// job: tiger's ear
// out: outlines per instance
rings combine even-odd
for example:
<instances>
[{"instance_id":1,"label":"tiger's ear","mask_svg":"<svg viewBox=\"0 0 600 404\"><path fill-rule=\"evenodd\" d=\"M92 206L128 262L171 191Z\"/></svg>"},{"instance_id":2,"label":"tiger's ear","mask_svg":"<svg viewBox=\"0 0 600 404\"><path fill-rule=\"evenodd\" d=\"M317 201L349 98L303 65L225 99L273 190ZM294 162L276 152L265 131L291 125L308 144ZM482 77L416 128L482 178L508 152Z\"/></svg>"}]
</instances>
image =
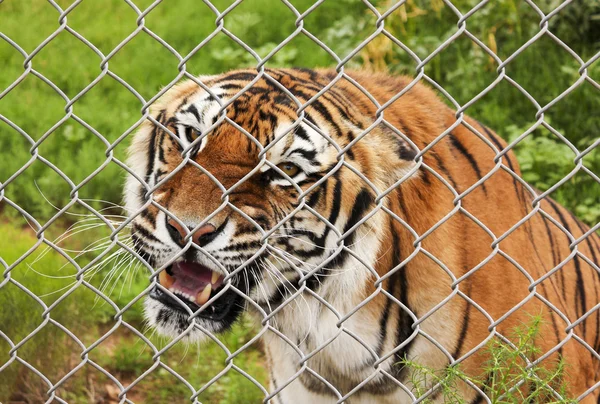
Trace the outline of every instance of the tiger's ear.
<instances>
[{"instance_id":1,"label":"tiger's ear","mask_svg":"<svg viewBox=\"0 0 600 404\"><path fill-rule=\"evenodd\" d=\"M384 138L393 144L395 150L395 154L400 160L408 163L413 162L419 151L418 149L401 131L390 125L382 123L378 128L381 132Z\"/></svg>"},{"instance_id":2,"label":"tiger's ear","mask_svg":"<svg viewBox=\"0 0 600 404\"><path fill-rule=\"evenodd\" d=\"M394 128L382 124L380 127L382 134L390 146L390 150L388 163L388 168L389 178L385 178L385 182L391 185L409 173L410 173L416 164L415 159L420 150L408 139L403 136L402 133Z\"/></svg>"},{"instance_id":3,"label":"tiger's ear","mask_svg":"<svg viewBox=\"0 0 600 404\"><path fill-rule=\"evenodd\" d=\"M418 154L418 150L412 146L402 138L399 137L395 139L397 144L397 148L396 152L399 158L403 161L409 163L415 163L415 158Z\"/></svg>"}]
</instances>

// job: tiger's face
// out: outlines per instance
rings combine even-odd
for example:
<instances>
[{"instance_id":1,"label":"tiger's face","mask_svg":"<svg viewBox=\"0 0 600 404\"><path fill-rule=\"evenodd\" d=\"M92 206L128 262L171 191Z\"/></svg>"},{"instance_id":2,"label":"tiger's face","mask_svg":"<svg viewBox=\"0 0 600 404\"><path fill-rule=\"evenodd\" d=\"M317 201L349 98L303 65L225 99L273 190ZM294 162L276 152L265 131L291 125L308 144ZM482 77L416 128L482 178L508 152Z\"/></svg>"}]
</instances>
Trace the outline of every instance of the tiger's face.
<instances>
[{"instance_id":1,"label":"tiger's face","mask_svg":"<svg viewBox=\"0 0 600 404\"><path fill-rule=\"evenodd\" d=\"M263 77L239 96L234 96L255 78L255 73L243 71L202 79L210 92L190 80L168 91L157 104L152 114L156 122L144 124L133 140L128 163L134 174L128 178L125 195L128 211L136 215L132 222L132 235L137 252L156 270L155 285L146 301L146 314L150 323L166 335L177 336L185 332L186 338L199 339L208 332L220 332L228 328L246 307L265 314L279 306L287 298L307 288L324 295L342 296L359 293L363 284L374 275L371 264L376 261L385 224L381 212L377 212L376 190L383 191L407 171L411 158L408 146L396 136L377 126L344 153L340 152L375 121L375 116L363 116L345 97L343 88L328 91L298 116L298 105L280 88L285 87L304 103L328 83L329 79L311 72L274 70L269 72L277 83ZM224 112L221 106L233 99Z\"/></svg>"}]
</instances>

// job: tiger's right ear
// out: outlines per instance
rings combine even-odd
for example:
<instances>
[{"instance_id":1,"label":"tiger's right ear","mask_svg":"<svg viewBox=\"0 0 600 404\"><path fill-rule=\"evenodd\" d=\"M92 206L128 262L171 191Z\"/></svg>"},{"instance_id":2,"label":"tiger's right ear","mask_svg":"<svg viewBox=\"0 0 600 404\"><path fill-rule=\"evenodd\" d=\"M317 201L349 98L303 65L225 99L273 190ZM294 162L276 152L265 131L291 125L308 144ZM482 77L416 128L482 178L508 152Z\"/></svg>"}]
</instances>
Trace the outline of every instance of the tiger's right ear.
<instances>
[{"instance_id":1,"label":"tiger's right ear","mask_svg":"<svg viewBox=\"0 0 600 404\"><path fill-rule=\"evenodd\" d=\"M415 159L419 152L418 148L411 142L404 138L399 130L396 130L384 124L380 125L380 130L391 146L392 155L388 164L391 169L390 176L387 182L391 185L411 171L416 163Z\"/></svg>"},{"instance_id":2,"label":"tiger's right ear","mask_svg":"<svg viewBox=\"0 0 600 404\"><path fill-rule=\"evenodd\" d=\"M419 152L418 148L403 135L401 131L387 124L383 123L379 125L379 129L384 137L394 145L395 155L401 160L405 162L414 162L415 158Z\"/></svg>"},{"instance_id":3,"label":"tiger's right ear","mask_svg":"<svg viewBox=\"0 0 600 404\"><path fill-rule=\"evenodd\" d=\"M408 162L414 162L416 157L418 153L418 150L412 146L398 135L394 135L396 136L397 149L396 153L401 160Z\"/></svg>"}]
</instances>

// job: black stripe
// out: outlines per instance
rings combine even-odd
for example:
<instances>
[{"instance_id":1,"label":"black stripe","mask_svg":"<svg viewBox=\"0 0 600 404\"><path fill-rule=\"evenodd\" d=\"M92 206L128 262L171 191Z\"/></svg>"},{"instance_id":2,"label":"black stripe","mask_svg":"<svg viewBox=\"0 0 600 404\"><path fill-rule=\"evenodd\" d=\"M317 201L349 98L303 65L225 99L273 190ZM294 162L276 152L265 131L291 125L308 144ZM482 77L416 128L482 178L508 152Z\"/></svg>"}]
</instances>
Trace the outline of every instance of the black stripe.
<instances>
[{"instance_id":1,"label":"black stripe","mask_svg":"<svg viewBox=\"0 0 600 404\"><path fill-rule=\"evenodd\" d=\"M348 107L352 105L348 100L343 89L339 89L334 86L330 88L327 92L323 93L321 97L331 103L338 109L341 116L345 119L349 120L362 129L362 124L354 119L354 118L349 112ZM286 75L298 83L302 85L302 89L313 91L313 96L323 89L317 86L317 84L322 84L324 85L329 84L324 79L321 83L317 78L324 77L314 72L315 75L311 75L311 80L307 80L301 77L292 74L286 71ZM299 95L308 99L312 97L303 92L298 91L297 87L294 87L287 89L292 92L297 96Z\"/></svg>"},{"instance_id":2,"label":"black stripe","mask_svg":"<svg viewBox=\"0 0 600 404\"><path fill-rule=\"evenodd\" d=\"M344 234L357 223L362 218L364 213L373 201L373 197L366 189L362 189L355 199L351 214L343 229ZM341 208L342 192L342 183L338 178L333 193L334 199L333 201L332 212L329 216L329 223L335 226ZM329 262L328 266L333 267L343 265L349 253L343 250L338 253L334 251L335 257ZM326 226L322 237L318 238L315 244L325 247L325 239L329 233L329 227ZM356 233L354 231L343 241L346 246L352 244ZM324 273L327 269L322 269L314 275L314 281L317 281L317 276ZM314 287L318 286L315 283Z\"/></svg>"},{"instance_id":3,"label":"black stripe","mask_svg":"<svg viewBox=\"0 0 600 404\"><path fill-rule=\"evenodd\" d=\"M262 108L257 112L259 112L259 116L260 120L264 122L268 121L271 129L274 133L274 129L278 126L278 118L276 114L270 113L265 112Z\"/></svg>"},{"instance_id":4,"label":"black stripe","mask_svg":"<svg viewBox=\"0 0 600 404\"><path fill-rule=\"evenodd\" d=\"M344 227L344 233L357 224L359 220L363 217L366 210L370 206L374 199L370 192L367 189L363 188L359 193L356 198L352 207L351 215ZM350 239L354 236L354 232L350 234L346 240L350 240L344 243L347 245L352 244Z\"/></svg>"},{"instance_id":5,"label":"black stripe","mask_svg":"<svg viewBox=\"0 0 600 404\"><path fill-rule=\"evenodd\" d=\"M234 244L230 244L224 247L217 250L218 251L237 251L253 249L257 249L261 247L261 243L257 240L256 241L252 241L242 242Z\"/></svg>"},{"instance_id":6,"label":"black stripe","mask_svg":"<svg viewBox=\"0 0 600 404\"><path fill-rule=\"evenodd\" d=\"M290 156L294 154L298 154L300 155L310 162L311 165L318 165L320 164L316 161L314 159L316 155L316 151L314 150L308 150L301 148L297 148L290 152L289 155Z\"/></svg>"},{"instance_id":7,"label":"black stripe","mask_svg":"<svg viewBox=\"0 0 600 404\"><path fill-rule=\"evenodd\" d=\"M244 87L236 84L228 83L229 84L218 85L217 87L223 90L239 90L243 88Z\"/></svg>"},{"instance_id":8,"label":"black stripe","mask_svg":"<svg viewBox=\"0 0 600 404\"><path fill-rule=\"evenodd\" d=\"M547 235L549 239L550 245L552 251L552 255L553 267L557 266L559 262L559 258L558 251L556 251L556 248L554 238L550 228L547 222L549 220L544 216L542 214L542 220L545 226Z\"/></svg>"},{"instance_id":9,"label":"black stripe","mask_svg":"<svg viewBox=\"0 0 600 404\"><path fill-rule=\"evenodd\" d=\"M162 244L162 242L158 239L146 229L136 223L132 223L132 237L136 232L148 240Z\"/></svg>"},{"instance_id":10,"label":"black stripe","mask_svg":"<svg viewBox=\"0 0 600 404\"><path fill-rule=\"evenodd\" d=\"M449 133L448 137L453 147L457 149L468 161L475 172L478 178L481 179L482 177L481 171L475 159L468 151L465 147L453 133ZM485 183L482 183L481 186L482 190L487 194L487 189L486 191Z\"/></svg>"},{"instance_id":11,"label":"black stripe","mask_svg":"<svg viewBox=\"0 0 600 404\"><path fill-rule=\"evenodd\" d=\"M498 136L495 135L484 125L481 122L477 121L480 126L488 137L496 146L500 152L504 150L504 146L502 145L498 139ZM514 171L512 162L508 155L508 153L507 153L503 156L506 158L509 168Z\"/></svg>"},{"instance_id":12,"label":"black stripe","mask_svg":"<svg viewBox=\"0 0 600 404\"><path fill-rule=\"evenodd\" d=\"M140 214L140 216L148 221L153 229L153 231L156 227L155 218L156 218L156 214L151 212L148 208L145 208Z\"/></svg>"},{"instance_id":13,"label":"black stripe","mask_svg":"<svg viewBox=\"0 0 600 404\"><path fill-rule=\"evenodd\" d=\"M192 127L188 126L185 126L184 128L184 132L185 138L187 141L191 143L193 141L192 136Z\"/></svg>"},{"instance_id":14,"label":"black stripe","mask_svg":"<svg viewBox=\"0 0 600 404\"><path fill-rule=\"evenodd\" d=\"M357 224L373 201L373 197L368 190L363 189L356 198L353 207L351 215L344 227L343 233L346 233L352 227ZM334 199L331 213L328 220L333 226L336 223L340 210L342 194L341 181L336 178L336 183L333 194ZM337 266L342 266L348 255L348 252L342 250L338 253L334 252L333 254L338 254L329 262L328 266L332 267ZM307 286L315 292L320 284L318 278L321 275L327 270L323 268L315 274L311 278L307 279ZM304 256L308 255L313 256L323 253L319 249L315 247L312 251L308 252L295 250L294 255ZM330 230L326 225L323 236L315 240L315 244L324 248L325 240ZM345 245L349 245L353 242L356 232L352 232L345 240Z\"/></svg>"},{"instance_id":15,"label":"black stripe","mask_svg":"<svg viewBox=\"0 0 600 404\"><path fill-rule=\"evenodd\" d=\"M504 150L504 146L500 142L497 136L492 133L487 127L480 122L477 122L484 131L488 137L496 146L500 151ZM517 196L522 204L526 203L524 202L522 193L523 192L522 185L520 188L521 192L519 192L519 184L517 180L514 176L509 174L512 178L513 184L517 192ZM508 152L503 156L506 160L510 170L516 173L512 162L510 158Z\"/></svg>"},{"instance_id":16,"label":"black stripe","mask_svg":"<svg viewBox=\"0 0 600 404\"><path fill-rule=\"evenodd\" d=\"M595 235L596 237L596 233L592 233L588 236L591 241L593 241L596 248L596 250L600 252L600 246L597 241Z\"/></svg>"},{"instance_id":17,"label":"black stripe","mask_svg":"<svg viewBox=\"0 0 600 404\"><path fill-rule=\"evenodd\" d=\"M465 338L467 333L470 320L470 316L471 304L465 300L466 306L462 326L462 328L457 341L457 345L455 350L452 355L453 359L456 360L459 356L463 346ZM469 296L472 287L472 283L468 283L466 294Z\"/></svg>"},{"instance_id":18,"label":"black stripe","mask_svg":"<svg viewBox=\"0 0 600 404\"><path fill-rule=\"evenodd\" d=\"M221 78L219 78L218 82L235 81L239 80L240 81L250 81L254 80L257 76L257 74L246 72L237 72L232 74L231 74Z\"/></svg>"},{"instance_id":19,"label":"black stripe","mask_svg":"<svg viewBox=\"0 0 600 404\"><path fill-rule=\"evenodd\" d=\"M149 159L146 174L146 182L148 185L154 168L154 164L156 155L156 138L158 129L158 125L154 125L153 129L151 133L149 144ZM161 111L156 120L160 122L165 111Z\"/></svg>"},{"instance_id":20,"label":"black stripe","mask_svg":"<svg viewBox=\"0 0 600 404\"><path fill-rule=\"evenodd\" d=\"M412 320L408 313L403 308L399 307L395 346L398 346L408 339L412 332ZM410 309L408 301L408 284L406 276L406 266L397 270L394 276L398 277L399 289L399 296L396 296L400 302ZM393 264L392 268L396 268L402 261L401 257L399 236L394 226L391 228L393 239ZM410 348L414 341L414 339L394 354L395 362L398 363L407 359ZM392 373L400 382L404 371L404 367L396 366L392 369Z\"/></svg>"},{"instance_id":21,"label":"black stripe","mask_svg":"<svg viewBox=\"0 0 600 404\"><path fill-rule=\"evenodd\" d=\"M316 122L312 116L308 111L305 111L304 119L309 122L315 127L319 129L321 129L319 125Z\"/></svg>"},{"instance_id":22,"label":"black stripe","mask_svg":"<svg viewBox=\"0 0 600 404\"><path fill-rule=\"evenodd\" d=\"M335 226L340 211L342 195L342 182L337 178L339 175L339 171L334 174L333 178L336 182L332 194L332 205L330 214L328 218L329 223ZM293 254L296 255L300 258L308 258L323 254L322 253L326 239L331 229L326 225L323 235L314 241L316 246L313 250L297 250L289 251Z\"/></svg>"},{"instance_id":23,"label":"black stripe","mask_svg":"<svg viewBox=\"0 0 600 404\"><path fill-rule=\"evenodd\" d=\"M560 334L556 320L554 316L554 311L550 309L549 312L550 317L552 322L555 334L557 341L557 345L561 339ZM542 282L540 285L545 296L547 296L547 291L544 283ZM559 356L563 355L562 354L563 347L561 346L558 351Z\"/></svg>"},{"instance_id":24,"label":"black stripe","mask_svg":"<svg viewBox=\"0 0 600 404\"><path fill-rule=\"evenodd\" d=\"M307 202L308 206L315 208L315 207L319 201L322 195L326 195L327 191L327 187L328 181L324 181L321 185L321 186L313 190Z\"/></svg>"},{"instance_id":25,"label":"black stripe","mask_svg":"<svg viewBox=\"0 0 600 404\"><path fill-rule=\"evenodd\" d=\"M395 133L389 126L381 124L379 127L382 132L396 143L397 147L397 153L400 159L407 161L414 161L416 155L419 151L414 149L400 136Z\"/></svg>"},{"instance_id":26,"label":"black stripe","mask_svg":"<svg viewBox=\"0 0 600 404\"><path fill-rule=\"evenodd\" d=\"M422 173L420 178L422 179L424 184L426 185L430 185L431 184L431 180L430 178L431 174L428 170L421 168L421 173Z\"/></svg>"},{"instance_id":27,"label":"black stripe","mask_svg":"<svg viewBox=\"0 0 600 404\"><path fill-rule=\"evenodd\" d=\"M457 184L453 178L450 174L443 161L437 153L432 150L428 153L428 154L432 155L436 161L437 164L439 169L448 179L455 190L460 193L460 191L457 186Z\"/></svg>"},{"instance_id":28,"label":"black stripe","mask_svg":"<svg viewBox=\"0 0 600 404\"><path fill-rule=\"evenodd\" d=\"M200 123L202 122L200 115L195 105L193 104L191 104L188 108L188 109L183 112L185 112L193 114L197 121Z\"/></svg>"},{"instance_id":29,"label":"black stripe","mask_svg":"<svg viewBox=\"0 0 600 404\"><path fill-rule=\"evenodd\" d=\"M362 124L352 117L354 116L348 114L348 104L345 97L337 92L335 88L330 88L327 92L321 95L324 100L329 102L333 108L337 110L337 112L343 120L348 121L362 129ZM321 90L320 88L313 86L309 84L304 84L303 90L310 90L314 92L313 96ZM302 94L306 96L306 93L302 92Z\"/></svg>"},{"instance_id":30,"label":"black stripe","mask_svg":"<svg viewBox=\"0 0 600 404\"><path fill-rule=\"evenodd\" d=\"M161 131L161 132L158 139L158 158L161 163L166 164L167 164L167 162L165 156L164 148L163 146L166 134L165 131Z\"/></svg>"},{"instance_id":31,"label":"black stripe","mask_svg":"<svg viewBox=\"0 0 600 404\"><path fill-rule=\"evenodd\" d=\"M542 218L544 222L550 242L553 258L553 267L555 267L559 264L560 260L560 249L558 244L554 240L554 236L547 222L549 219L542 215ZM559 272L561 282L563 299L567 300L566 299L566 294L564 272L561 268L558 272Z\"/></svg>"},{"instance_id":32,"label":"black stripe","mask_svg":"<svg viewBox=\"0 0 600 404\"><path fill-rule=\"evenodd\" d=\"M184 97L180 104L175 108L175 111L180 111L182 107L186 104L187 104L188 100L188 97Z\"/></svg>"},{"instance_id":33,"label":"black stripe","mask_svg":"<svg viewBox=\"0 0 600 404\"><path fill-rule=\"evenodd\" d=\"M600 310L596 310L596 334L595 338L594 349L598 352L600 352ZM589 250L592 255L592 259L593 263L598 264L597 256L590 240L591 235L589 235L585 240ZM581 223L576 217L572 217L575 222L579 228L582 235L585 234L586 231L584 227ZM595 300L596 302L600 301L598 294L598 282L594 282ZM596 275L600 282L600 275L593 267L592 270Z\"/></svg>"},{"instance_id":34,"label":"black stripe","mask_svg":"<svg viewBox=\"0 0 600 404\"><path fill-rule=\"evenodd\" d=\"M553 268L559 264L560 260L559 252L557 250L558 247L555 242L553 234L548 224L548 219L542 215L541 217L545 227L548 238L549 238L552 255ZM553 326L557 340L557 344L560 340L560 334L553 310L549 310L549 313ZM564 271L560 270L559 271L561 278L561 282L563 297L566 301L565 283L564 278ZM543 293L547 296L547 292L544 283L539 284L542 288ZM562 355L562 345L558 351L558 355Z\"/></svg>"},{"instance_id":35,"label":"black stripe","mask_svg":"<svg viewBox=\"0 0 600 404\"><path fill-rule=\"evenodd\" d=\"M589 236L585 238L586 243L592 255L592 260L596 265L600 265L590 239L592 238L593 234L592 232ZM577 225L583 235L587 231L581 222L573 213L569 211L569 213L571 216L573 220Z\"/></svg>"},{"instance_id":36,"label":"black stripe","mask_svg":"<svg viewBox=\"0 0 600 404\"><path fill-rule=\"evenodd\" d=\"M579 317L587 311L586 297L585 290L583 283L583 279L580 266L579 258L576 254L573 258L573 260L575 267L577 279L576 284L576 294L575 292L576 301L578 294L580 298L579 301L582 310L581 314L577 313L577 316ZM553 209L559 217L560 220L564 227L569 233L573 234L565 218L562 213L559 209L556 204L552 199L548 199L549 202ZM584 320L583 325L583 335L586 336L586 323ZM577 300L576 302L576 312L577 312Z\"/></svg>"},{"instance_id":37,"label":"black stripe","mask_svg":"<svg viewBox=\"0 0 600 404\"><path fill-rule=\"evenodd\" d=\"M326 122L332 126L335 132L339 135L343 134L342 133L341 129L330 113L328 109L323 105L319 99L315 99L310 105L312 109L320 114ZM310 100L310 96L301 92L298 92L299 95ZM306 112L305 117L308 117L308 114Z\"/></svg>"},{"instance_id":38,"label":"black stripe","mask_svg":"<svg viewBox=\"0 0 600 404\"><path fill-rule=\"evenodd\" d=\"M295 104L294 105L293 100L284 93L276 95L273 99L273 102L278 105L280 106L284 106L289 108L293 108Z\"/></svg>"},{"instance_id":39,"label":"black stripe","mask_svg":"<svg viewBox=\"0 0 600 404\"><path fill-rule=\"evenodd\" d=\"M481 384L482 389L485 393L486 388L489 392L489 390L492 384L492 375L488 373L488 374L485 381ZM475 392L477 393L477 395L470 404L479 404L485 402L484 398L479 392Z\"/></svg>"},{"instance_id":40,"label":"black stripe","mask_svg":"<svg viewBox=\"0 0 600 404\"><path fill-rule=\"evenodd\" d=\"M309 75L310 79L314 81L317 81L318 75L314 70L308 68L300 67L293 67L292 70L299 72L301 72ZM291 76L294 77L295 79L295 76Z\"/></svg>"},{"instance_id":41,"label":"black stripe","mask_svg":"<svg viewBox=\"0 0 600 404\"><path fill-rule=\"evenodd\" d=\"M155 180L156 183L169 172L163 170L159 168L160 169L157 169L154 176ZM172 189L170 189L170 192L172 192Z\"/></svg>"},{"instance_id":42,"label":"black stripe","mask_svg":"<svg viewBox=\"0 0 600 404\"><path fill-rule=\"evenodd\" d=\"M380 332L380 338L377 349L377 355L381 356L387 335L387 330L390 311L391 309L392 299L386 297L387 299L386 303L379 322ZM386 290L390 295L394 296L395 291L395 287L397 280L398 276L392 276L389 280ZM390 221L390 227L392 227L391 219ZM403 310L400 307L399 310Z\"/></svg>"},{"instance_id":43,"label":"black stripe","mask_svg":"<svg viewBox=\"0 0 600 404\"><path fill-rule=\"evenodd\" d=\"M313 144L305 129L300 125L298 125L294 131L295 132L293 133L302 139L312 144Z\"/></svg>"},{"instance_id":44,"label":"black stripe","mask_svg":"<svg viewBox=\"0 0 600 404\"><path fill-rule=\"evenodd\" d=\"M478 392L477 391L477 396L475 398L470 404L480 404L485 402L485 401L482 395Z\"/></svg>"},{"instance_id":45,"label":"black stripe","mask_svg":"<svg viewBox=\"0 0 600 404\"><path fill-rule=\"evenodd\" d=\"M331 229L326 225L322 236L314 240L315 247L311 250L297 250L290 247L288 252L299 258L304 259L322 255L326 239ZM333 200L331 212L328 218L329 223L335 226L340 211L342 195L342 184L338 177L339 177L339 171L334 174L333 178L336 182L332 196ZM319 281L318 276L323 274L327 269L322 268L322 269L306 280L306 286L313 291L317 291L320 284ZM330 261L329 265L342 262L344 261L348 253L344 251L331 253L337 255ZM325 259L331 258L331 255Z\"/></svg>"},{"instance_id":46,"label":"black stripe","mask_svg":"<svg viewBox=\"0 0 600 404\"><path fill-rule=\"evenodd\" d=\"M343 229L343 235L347 232L359 222L364 216L369 206L373 203L374 199L370 192L366 189L363 188L357 196L352 207L351 214ZM348 255L346 251L342 251L328 264L331 266L343 266L344 262ZM348 246L353 244L356 234L356 228L344 241L344 245Z\"/></svg>"},{"instance_id":47,"label":"black stripe","mask_svg":"<svg viewBox=\"0 0 600 404\"><path fill-rule=\"evenodd\" d=\"M146 251L145 247L147 247L143 242L142 240L132 235L132 238L131 236L133 242L134 250L146 263L152 267L154 267L155 263L152 254Z\"/></svg>"}]
</instances>

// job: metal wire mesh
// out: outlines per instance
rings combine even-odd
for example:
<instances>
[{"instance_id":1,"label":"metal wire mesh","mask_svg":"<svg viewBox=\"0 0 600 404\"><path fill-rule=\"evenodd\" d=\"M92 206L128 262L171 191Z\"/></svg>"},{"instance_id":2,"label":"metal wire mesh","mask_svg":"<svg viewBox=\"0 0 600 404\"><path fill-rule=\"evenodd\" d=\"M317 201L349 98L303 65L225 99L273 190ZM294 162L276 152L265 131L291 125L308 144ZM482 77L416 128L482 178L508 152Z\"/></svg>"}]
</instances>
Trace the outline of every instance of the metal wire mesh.
<instances>
[{"instance_id":1,"label":"metal wire mesh","mask_svg":"<svg viewBox=\"0 0 600 404\"><path fill-rule=\"evenodd\" d=\"M510 314L533 299L542 301L555 313L562 311L538 292L537 286L577 256L589 263L589 259L578 251L578 246L600 227L598 223L579 238L572 236L558 223L554 223L568 235L571 241L569 258L536 281L517 262L513 264L527 277L529 294L519 305L499 318L493 318L461 289L460 284L497 255L512 260L501 248L501 242L536 214L552 219L541 207L541 201L578 173L585 173L600 184L599 176L583 164L583 159L600 144L598 138L585 150L579 150L544 119L546 112L580 86L589 84L600 91L600 86L588 73L588 67L600 58L600 53L586 61L550 31L549 20L564 10L572 1L566 1L546 14L532 0L524 0L539 15L539 32L503 61L488 46L469 31L469 19L488 4L490 0L483 0L464 14L448 0L442 2L457 16L456 31L423 59L386 29L386 18L406 3L400 0L383 13L366 0L361 1L376 18L375 30L348 54L340 56L306 28L304 20L325 1L320 0L301 14L288 0L281 1L294 14L296 30L263 57L225 27L224 20L243 0L237 0L224 10L219 10L208 0L203 1L215 15L215 30L186 55L180 53L146 26L144 18L163 1L157 0L143 11L131 0L123 0L137 15L137 28L106 55L68 24L69 14L83 2L78 0L64 10L54 0L47 0L60 14L57 29L29 53L1 31L0 37L23 56L23 73L0 93L0 100L30 75L40 79L64 100L64 116L36 141L16 124L1 114L0 119L30 143L31 159L0 186L0 201L19 212L34 228L37 241L27 252L10 264L0 258L4 268L0 289L11 284L33 299L43 310L40 324L24 338L15 342L0 327L0 336L10 347L8 360L0 364L0 373L15 363L25 366L47 385L47 402L68 402L56 392L83 367L91 366L118 386L118 402L133 402L128 393L148 375L162 369L189 388L191 402L199 402L198 396L232 369L245 377L264 393L264 401L268 402L304 373L309 373L326 385L340 403L347 401L370 381L379 377L387 377L402 388L415 403L425 400L440 387L434 385L427 394L418 397L379 365L393 356L395 352L419 336L426 338L449 358L450 365L458 364L474 354L494 337L503 339L497 328ZM385 125L409 142L405 134L385 120L386 109L420 81L428 83L448 99L456 111L456 122L416 155L412 171L376 196L375 207L347 231L342 232L305 202L305 196L336 172L333 170L307 191L299 189L299 206L273 229L264 230L229 200L231 194L262 165L277 168L265 158L268 147L260 146L260 164L234 186L226 188L192 159L192 149L219 124L227 123L252 139L251 135L224 113L237 97L223 101L213 94L220 104L219 118L211 127L183 151L183 161L175 171L154 185L148 184L115 156L114 150L148 120L176 138L172 132L150 114L150 106L183 78L192 80L206 91L212 93L201 79L187 71L186 63L217 35L226 35L255 59L256 78L237 94L242 94L260 79L269 80L295 102L299 119L279 139L294 130L300 122L306 123L338 149L336 170L342 166L354 172L364 183L369 184L367 177L345 160L347 151L378 125ZM276 312L267 313L240 289L235 287L231 279L250 265L255 257L269 249L268 239L296 213L303 209L309 210L337 235L337 252L354 253L344 241L374 214L382 211L409 229L414 236L414 253L383 277L379 277L368 263L362 262L378 279L375 283L376 291L351 311L343 314L307 286L307 279L329 264L325 261L301 277L298 290L281 305L291 304L299 295L306 294L317 300L336 317L338 333L311 352L303 352L297 347L299 369L292 378L282 382L275 389L264 386L236 363L236 358L266 333L273 333L293 347L297 344L271 324ZM188 310L192 323L177 339L162 348L157 348L147 336L123 319L123 314L156 287L159 272L192 248L205 251L191 242L192 233L225 208L232 209L259 228L262 234L261 245L255 256L224 278L226 286L219 296L231 289L264 316L260 328L250 341L233 353L217 337L204 330L226 353L225 367L202 386L194 386L161 358L194 328L203 328L193 320L199 314ZM160 269L144 263L150 274L148 287L124 307L118 307L109 296L87 280L85 274L117 247L144 261L133 247L121 240L132 220L151 205L179 221L151 196L185 165L193 165L214 180L222 193L222 205L186 236L186 247ZM492 238L491 252L485 260L458 278L440 262L442 268L452 280L452 292L429 312L419 317L382 287L383 282L398 271L419 252L436 260L422 245L423 240L458 213L466 215ZM579 79L551 101L543 106L508 74L507 67L522 53L542 37L549 38L573 57L579 65ZM486 88L466 103L460 104L444 88L425 73L425 66L460 37L468 38L498 64L497 78ZM465 119L465 111L501 83L508 83L529 99L536 109L534 125L501 151ZM381 104L362 86L345 72L345 65L372 41L382 35L407 53L415 62L414 80L388 102ZM304 111L341 80L347 80L368 97L377 109L376 120L349 144L341 149L328 135L306 120ZM559 182L539 194L520 178L506 162L505 155L538 127L544 127L565 143L576 155L572 171ZM461 124L466 126L495 153L495 167L469 188L459 193L440 175L424 163L423 156ZM276 54L298 36L308 38L335 60L337 76L307 102L303 102L268 74L266 67ZM454 195L454 208L425 234L419 234L384 204L385 197L417 170L427 170L446 185ZM497 172L506 172L536 196L528 214L503 234L495 234L463 206L463 200ZM109 68L110 59L138 35L148 35L176 58L178 74L171 82L148 100ZM141 107L140 119L112 143L74 112L74 105L106 76L114 79L138 99ZM96 54L100 61L98 75L75 96L70 97L34 67L36 56L62 32L69 33ZM38 151L40 147L56 129L69 120L77 121L104 144L106 157L101 166L77 184ZM444 347L422 329L421 324L451 299L460 296L489 320L489 337L459 358L453 358ZM410 336L400 347L379 356L344 324L347 320L379 294L383 294L411 316L413 322ZM116 164L146 186L145 205L117 226L103 213L79 195L79 191L110 164ZM37 161L43 163L70 185L70 201L43 224L4 194L17 177ZM86 208L110 229L110 242L94 260L82 267L58 244L46 236L46 230L74 206ZM375 356L371 375L349 392L344 393L309 366L309 360L343 334L357 341ZM11 275L13 269L36 251L43 244L61 255L76 269L75 282L50 306ZM66 327L52 317L53 310L80 288L88 288L114 309L114 325L93 343L86 343ZM153 351L153 365L127 385L90 358L89 354L120 328L125 328L138 337ZM19 354L44 327L56 326L76 343L80 350L80 360L59 380L44 374ZM600 361L600 355L573 332L574 328L600 308L600 302L574 322L562 315L568 325L566 339L543 357L552 355L571 339L584 345ZM600 381L580 395L578 401L594 393ZM279 257L294 268L294 263L284 256ZM472 388L484 394L474 383L466 381Z\"/></svg>"}]
</instances>

